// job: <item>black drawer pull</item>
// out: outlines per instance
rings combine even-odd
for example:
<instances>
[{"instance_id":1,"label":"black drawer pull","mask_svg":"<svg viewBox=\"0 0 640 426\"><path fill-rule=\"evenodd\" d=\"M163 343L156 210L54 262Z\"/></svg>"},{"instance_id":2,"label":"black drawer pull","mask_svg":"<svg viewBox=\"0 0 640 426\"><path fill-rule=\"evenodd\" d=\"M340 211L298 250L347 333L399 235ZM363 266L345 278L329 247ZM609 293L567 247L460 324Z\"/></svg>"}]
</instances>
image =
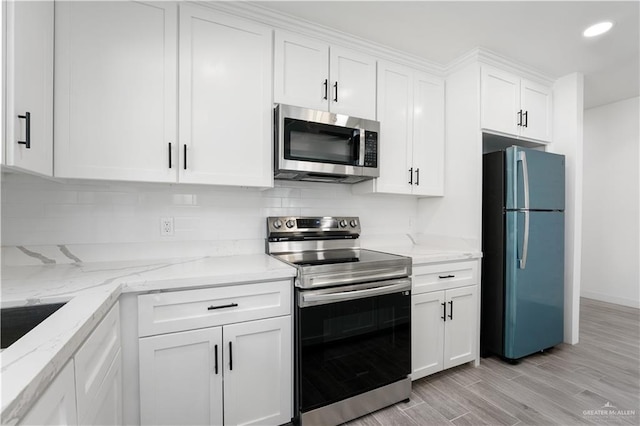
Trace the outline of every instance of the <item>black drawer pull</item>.
<instances>
[{"instance_id":1,"label":"black drawer pull","mask_svg":"<svg viewBox=\"0 0 640 426\"><path fill-rule=\"evenodd\" d=\"M232 347L232 343L233 342L229 341L229 369L232 370L233 370L233 364Z\"/></svg>"},{"instance_id":2,"label":"black drawer pull","mask_svg":"<svg viewBox=\"0 0 640 426\"><path fill-rule=\"evenodd\" d=\"M455 275L454 275L448 274L450 275L439 275L440 280L441 279L444 279L455 278Z\"/></svg>"},{"instance_id":3,"label":"black drawer pull","mask_svg":"<svg viewBox=\"0 0 640 426\"><path fill-rule=\"evenodd\" d=\"M441 305L443 308L443 316L440 318L443 319L446 323L446 303L441 303Z\"/></svg>"},{"instance_id":4,"label":"black drawer pull","mask_svg":"<svg viewBox=\"0 0 640 426\"><path fill-rule=\"evenodd\" d=\"M450 307L450 312L448 316L452 321L453 317L453 301L449 301Z\"/></svg>"},{"instance_id":5,"label":"black drawer pull","mask_svg":"<svg viewBox=\"0 0 640 426\"><path fill-rule=\"evenodd\" d=\"M225 308L236 307L239 305L236 303L230 303L232 304L213 306L213 305L208 307L207 309L210 310L222 309Z\"/></svg>"}]
</instances>

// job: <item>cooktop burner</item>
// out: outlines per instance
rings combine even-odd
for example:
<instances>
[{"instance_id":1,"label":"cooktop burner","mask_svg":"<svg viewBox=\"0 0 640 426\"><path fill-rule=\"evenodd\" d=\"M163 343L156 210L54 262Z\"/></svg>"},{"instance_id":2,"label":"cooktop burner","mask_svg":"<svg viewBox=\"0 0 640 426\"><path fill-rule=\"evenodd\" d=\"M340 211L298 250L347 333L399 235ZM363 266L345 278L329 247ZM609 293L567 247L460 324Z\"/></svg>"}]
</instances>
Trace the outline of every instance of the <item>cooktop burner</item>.
<instances>
[{"instance_id":1,"label":"cooktop burner","mask_svg":"<svg viewBox=\"0 0 640 426\"><path fill-rule=\"evenodd\" d=\"M296 286L302 288L312 288L350 284L409 276L411 272L411 259L407 257L359 248L360 220L356 217L268 217L267 222L267 253L280 260L296 267L298 271Z\"/></svg>"}]
</instances>

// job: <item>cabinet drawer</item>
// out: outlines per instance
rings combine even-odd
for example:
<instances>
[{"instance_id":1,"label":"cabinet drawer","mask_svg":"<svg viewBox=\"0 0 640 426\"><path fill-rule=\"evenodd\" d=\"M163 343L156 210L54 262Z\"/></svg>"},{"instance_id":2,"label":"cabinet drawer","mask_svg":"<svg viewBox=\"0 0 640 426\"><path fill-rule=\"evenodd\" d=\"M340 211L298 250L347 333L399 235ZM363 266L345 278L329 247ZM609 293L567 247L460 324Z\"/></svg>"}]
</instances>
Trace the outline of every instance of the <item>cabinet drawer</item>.
<instances>
[{"instance_id":1,"label":"cabinet drawer","mask_svg":"<svg viewBox=\"0 0 640 426\"><path fill-rule=\"evenodd\" d=\"M418 294L427 292L478 284L478 261L466 261L421 265L414 266L413 271L413 287L412 294Z\"/></svg>"},{"instance_id":2,"label":"cabinet drawer","mask_svg":"<svg viewBox=\"0 0 640 426\"><path fill-rule=\"evenodd\" d=\"M139 333L140 337L219 325L290 314L291 310L291 298L292 284L290 280L250 284L170 292L142 295L138 297L138 313Z\"/></svg>"},{"instance_id":3,"label":"cabinet drawer","mask_svg":"<svg viewBox=\"0 0 640 426\"><path fill-rule=\"evenodd\" d=\"M74 356L76 376L75 374L77 400L78 418L84 418L92 406L97 403L96 399L113 362L117 357L121 346L120 333L120 318L119 301L109 311Z\"/></svg>"}]
</instances>

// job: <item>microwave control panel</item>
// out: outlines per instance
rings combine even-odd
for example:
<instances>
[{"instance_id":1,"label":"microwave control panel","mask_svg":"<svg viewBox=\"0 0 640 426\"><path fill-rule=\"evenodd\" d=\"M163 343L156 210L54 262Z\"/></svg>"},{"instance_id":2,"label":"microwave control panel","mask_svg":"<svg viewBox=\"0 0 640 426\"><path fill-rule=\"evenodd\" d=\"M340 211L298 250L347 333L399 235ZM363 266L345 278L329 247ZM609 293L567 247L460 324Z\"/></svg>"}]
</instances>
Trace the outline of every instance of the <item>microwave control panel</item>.
<instances>
[{"instance_id":1,"label":"microwave control panel","mask_svg":"<svg viewBox=\"0 0 640 426\"><path fill-rule=\"evenodd\" d=\"M365 142L364 163L364 167L371 167L375 168L378 166L377 161L378 133L370 131L365 131Z\"/></svg>"}]
</instances>

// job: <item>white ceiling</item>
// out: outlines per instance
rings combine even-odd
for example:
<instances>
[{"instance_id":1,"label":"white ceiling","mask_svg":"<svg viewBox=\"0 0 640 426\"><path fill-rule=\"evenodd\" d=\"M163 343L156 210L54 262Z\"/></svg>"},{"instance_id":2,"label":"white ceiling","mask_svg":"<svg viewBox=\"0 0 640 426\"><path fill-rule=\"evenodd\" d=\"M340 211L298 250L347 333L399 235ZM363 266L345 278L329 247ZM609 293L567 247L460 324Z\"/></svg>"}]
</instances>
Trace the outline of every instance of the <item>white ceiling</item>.
<instances>
[{"instance_id":1,"label":"white ceiling","mask_svg":"<svg viewBox=\"0 0 640 426\"><path fill-rule=\"evenodd\" d=\"M556 78L575 72L582 72L585 76L585 109L640 95L640 31L640 1L422 1L271 1L259 2L262 6L364 38L444 65L477 47L482 47L526 65L552 78ZM610 33L591 39L585 39L581 33L587 26L603 20L612 20L615 24Z\"/></svg>"}]
</instances>

